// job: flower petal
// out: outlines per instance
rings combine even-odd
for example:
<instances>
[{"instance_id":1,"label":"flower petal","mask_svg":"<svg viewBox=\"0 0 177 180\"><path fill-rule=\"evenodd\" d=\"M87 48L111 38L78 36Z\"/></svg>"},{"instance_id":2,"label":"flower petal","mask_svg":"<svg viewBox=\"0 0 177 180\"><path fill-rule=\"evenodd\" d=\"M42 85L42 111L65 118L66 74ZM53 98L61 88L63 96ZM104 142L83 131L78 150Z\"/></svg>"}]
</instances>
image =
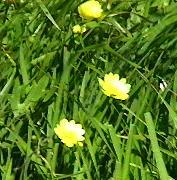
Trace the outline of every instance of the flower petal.
<instances>
[{"instance_id":1,"label":"flower petal","mask_svg":"<svg viewBox=\"0 0 177 180\"><path fill-rule=\"evenodd\" d=\"M82 125L80 124L76 124L74 120L69 121L66 119L62 119L60 122L60 124L57 124L57 126L54 130L56 134L66 146L71 147L77 144L79 143L77 142L83 141L85 138L82 136L85 134L85 130L83 128L82 130Z\"/></svg>"},{"instance_id":2,"label":"flower petal","mask_svg":"<svg viewBox=\"0 0 177 180\"><path fill-rule=\"evenodd\" d=\"M105 74L104 79L105 80L103 80L99 78L98 79L100 85L104 94L108 96L111 96L116 99L126 100L129 97L128 92L130 91L131 85L126 83L126 78L119 79L119 75L118 74L108 73L110 74Z\"/></svg>"},{"instance_id":3,"label":"flower petal","mask_svg":"<svg viewBox=\"0 0 177 180\"><path fill-rule=\"evenodd\" d=\"M103 11L99 2L94 0L91 0L87 1L83 3L78 7L78 11L81 17L85 19L92 19L101 17Z\"/></svg>"}]
</instances>

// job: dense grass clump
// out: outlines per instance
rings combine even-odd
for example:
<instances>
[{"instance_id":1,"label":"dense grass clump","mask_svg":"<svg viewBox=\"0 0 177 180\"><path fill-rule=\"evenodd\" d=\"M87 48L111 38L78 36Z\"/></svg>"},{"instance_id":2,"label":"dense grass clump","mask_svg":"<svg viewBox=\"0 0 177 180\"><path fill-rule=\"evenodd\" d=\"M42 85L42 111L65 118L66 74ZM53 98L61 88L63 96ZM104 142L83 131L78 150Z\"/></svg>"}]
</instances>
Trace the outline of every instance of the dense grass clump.
<instances>
[{"instance_id":1,"label":"dense grass clump","mask_svg":"<svg viewBox=\"0 0 177 180\"><path fill-rule=\"evenodd\" d=\"M79 16L78 7L84 1L64 0L36 0L30 1L6 0L0 2L0 143L0 179L6 180L17 179L62 179L95 180L160 179L164 180L177 178L177 138L177 38L177 2L168 0L140 1L136 0L108 1L99 1L103 9L102 17L85 20ZM85 139L82 147L78 146L68 147L56 136L54 129L63 118L70 120L74 119L77 124L81 124L85 132ZM98 78L103 79L110 71L114 74L119 74L120 78L126 78L127 83L131 85L128 99L124 100L115 99L104 94L99 84ZM73 33L73 27L78 24L86 28L86 32Z\"/></svg>"}]
</instances>

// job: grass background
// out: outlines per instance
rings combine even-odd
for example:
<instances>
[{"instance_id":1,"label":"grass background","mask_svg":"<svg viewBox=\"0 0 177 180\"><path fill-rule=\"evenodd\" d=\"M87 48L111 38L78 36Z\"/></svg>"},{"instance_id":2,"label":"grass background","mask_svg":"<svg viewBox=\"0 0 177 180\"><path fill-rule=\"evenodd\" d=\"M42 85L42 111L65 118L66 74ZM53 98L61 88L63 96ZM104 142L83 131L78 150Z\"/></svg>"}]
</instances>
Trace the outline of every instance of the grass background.
<instances>
[{"instance_id":1,"label":"grass background","mask_svg":"<svg viewBox=\"0 0 177 180\"><path fill-rule=\"evenodd\" d=\"M123 1L112 0L101 2L106 16L101 20L89 22L85 22L78 16L77 6L84 1L47 0L11 1L0 1L0 111L0 178L4 180L23 179L80 179L97 180L158 179L164 180L177 178L177 141L176 137L177 123L177 60L177 2L171 0ZM56 136L53 129L61 118L74 119L77 123L81 123L86 131L84 147L67 148ZM129 99L125 101L115 100L104 95L100 90L97 78L103 78L105 74L110 72L117 73L122 77L126 77L128 82L132 86ZM88 31L82 35L74 35L71 28L76 24L86 24ZM164 92L160 88L160 84L164 81L168 84Z\"/></svg>"}]
</instances>

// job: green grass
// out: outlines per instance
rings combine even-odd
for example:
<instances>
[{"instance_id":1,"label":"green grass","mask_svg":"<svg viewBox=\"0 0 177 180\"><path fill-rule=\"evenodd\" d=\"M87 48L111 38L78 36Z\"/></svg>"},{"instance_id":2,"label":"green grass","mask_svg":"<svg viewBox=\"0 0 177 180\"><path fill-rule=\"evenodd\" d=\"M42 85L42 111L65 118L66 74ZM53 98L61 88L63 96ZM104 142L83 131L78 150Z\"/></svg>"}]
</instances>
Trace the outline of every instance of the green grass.
<instances>
[{"instance_id":1,"label":"green grass","mask_svg":"<svg viewBox=\"0 0 177 180\"><path fill-rule=\"evenodd\" d=\"M0 2L0 142L0 179L6 180L21 179L19 180L37 179L118 180L126 180L130 179L143 180L160 179L164 180L171 179L177 179L177 146L177 60L177 2L168 0L140 1L136 0L128 1L107 1L102 3L106 18L89 22L84 21L78 16L77 6L84 1L44 0L23 1L17 0L15 4ZM81 124L86 131L84 145L83 147L67 148L54 133L54 127L62 118L72 119ZM128 100L122 101L107 97L103 94L98 83L98 77L103 78L105 74L110 72L117 73L122 77L126 77L131 86L130 96ZM83 35L74 35L71 28L76 24L86 24L88 29ZM159 86L163 79L168 85L163 92Z\"/></svg>"}]
</instances>

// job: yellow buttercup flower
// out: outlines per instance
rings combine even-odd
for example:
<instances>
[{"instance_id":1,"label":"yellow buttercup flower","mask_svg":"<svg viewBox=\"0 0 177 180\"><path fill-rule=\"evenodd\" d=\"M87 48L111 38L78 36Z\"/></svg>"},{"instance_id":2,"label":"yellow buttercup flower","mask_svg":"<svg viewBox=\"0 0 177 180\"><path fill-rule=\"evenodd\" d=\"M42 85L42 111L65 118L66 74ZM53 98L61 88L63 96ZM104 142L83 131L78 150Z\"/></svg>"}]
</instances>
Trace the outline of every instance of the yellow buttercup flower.
<instances>
[{"instance_id":1,"label":"yellow buttercup flower","mask_svg":"<svg viewBox=\"0 0 177 180\"><path fill-rule=\"evenodd\" d=\"M90 20L96 18L100 18L101 16L103 11L99 2L94 0L91 0L87 1L83 3L78 7L78 11L80 15L82 18Z\"/></svg>"},{"instance_id":2,"label":"yellow buttercup flower","mask_svg":"<svg viewBox=\"0 0 177 180\"><path fill-rule=\"evenodd\" d=\"M76 33L80 33L81 34L85 32L86 31L86 27L83 25L84 26L76 25L74 26L73 27L73 32Z\"/></svg>"},{"instance_id":3,"label":"yellow buttercup flower","mask_svg":"<svg viewBox=\"0 0 177 180\"><path fill-rule=\"evenodd\" d=\"M71 147L72 147L77 144L80 146L83 146L83 143L80 141L83 141L85 138L82 136L85 134L85 130L83 128L82 130L82 125L80 124L76 124L74 120L69 121L66 119L62 119L60 122L60 124L57 124L57 126L54 130L56 134L66 146Z\"/></svg>"},{"instance_id":4,"label":"yellow buttercup flower","mask_svg":"<svg viewBox=\"0 0 177 180\"><path fill-rule=\"evenodd\" d=\"M105 95L110 96L116 99L125 100L129 97L128 92L130 91L131 85L126 83L126 79L125 78L119 79L119 75L117 74L110 73L105 75L104 80L103 80L99 78L98 79L99 83L102 88L102 90Z\"/></svg>"},{"instance_id":5,"label":"yellow buttercup flower","mask_svg":"<svg viewBox=\"0 0 177 180\"><path fill-rule=\"evenodd\" d=\"M81 31L81 26L79 25L75 25L73 28L73 32L76 33L80 33Z\"/></svg>"}]
</instances>

